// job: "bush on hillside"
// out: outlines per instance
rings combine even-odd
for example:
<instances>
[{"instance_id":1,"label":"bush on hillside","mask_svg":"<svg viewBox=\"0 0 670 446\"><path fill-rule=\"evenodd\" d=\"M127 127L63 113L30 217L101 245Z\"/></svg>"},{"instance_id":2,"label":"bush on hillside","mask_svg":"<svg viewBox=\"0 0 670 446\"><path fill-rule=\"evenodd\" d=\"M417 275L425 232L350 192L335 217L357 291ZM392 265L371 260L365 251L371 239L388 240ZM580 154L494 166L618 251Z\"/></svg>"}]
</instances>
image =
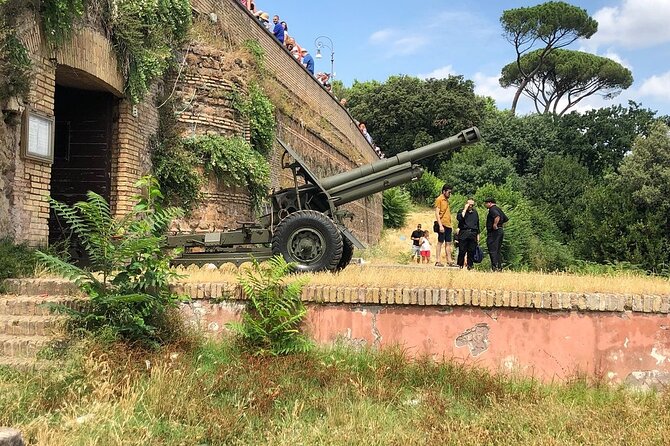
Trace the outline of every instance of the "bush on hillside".
<instances>
[{"instance_id":1,"label":"bush on hillside","mask_svg":"<svg viewBox=\"0 0 670 446\"><path fill-rule=\"evenodd\" d=\"M405 224L409 212L411 208L411 202L410 195L403 189L397 187L383 191L383 200L382 202L384 227L389 228L402 228Z\"/></svg>"},{"instance_id":2,"label":"bush on hillside","mask_svg":"<svg viewBox=\"0 0 670 446\"><path fill-rule=\"evenodd\" d=\"M560 242L560 234L555 222L545 210L537 207L520 193L512 190L507 186L500 186L486 185L478 190L475 196L476 203L483 203L484 198L491 197L496 199L498 205L509 218L509 222L504 226L505 230L502 250L503 264L512 269L527 269L551 271L567 269L575 260L570 249ZM480 225L482 232L482 244L485 245L485 224L488 210L482 207L480 213Z\"/></svg>"},{"instance_id":3,"label":"bush on hillside","mask_svg":"<svg viewBox=\"0 0 670 446\"><path fill-rule=\"evenodd\" d=\"M433 206L435 198L440 194L444 181L437 177L429 171L425 171L421 177L417 180L409 183L404 186L404 188L409 194L414 203L422 205Z\"/></svg>"}]
</instances>

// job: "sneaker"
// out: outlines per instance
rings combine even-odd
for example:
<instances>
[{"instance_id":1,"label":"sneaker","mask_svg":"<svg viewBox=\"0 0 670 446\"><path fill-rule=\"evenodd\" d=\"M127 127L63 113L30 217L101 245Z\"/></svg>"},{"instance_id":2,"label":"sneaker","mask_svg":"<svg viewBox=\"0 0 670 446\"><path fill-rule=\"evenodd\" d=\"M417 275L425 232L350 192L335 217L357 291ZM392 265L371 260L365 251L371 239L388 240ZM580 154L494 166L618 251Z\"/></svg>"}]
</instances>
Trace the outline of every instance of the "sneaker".
<instances>
[{"instance_id":1,"label":"sneaker","mask_svg":"<svg viewBox=\"0 0 670 446\"><path fill-rule=\"evenodd\" d=\"M436 262L435 265L437 267L445 267L443 266L445 265L440 262Z\"/></svg>"}]
</instances>

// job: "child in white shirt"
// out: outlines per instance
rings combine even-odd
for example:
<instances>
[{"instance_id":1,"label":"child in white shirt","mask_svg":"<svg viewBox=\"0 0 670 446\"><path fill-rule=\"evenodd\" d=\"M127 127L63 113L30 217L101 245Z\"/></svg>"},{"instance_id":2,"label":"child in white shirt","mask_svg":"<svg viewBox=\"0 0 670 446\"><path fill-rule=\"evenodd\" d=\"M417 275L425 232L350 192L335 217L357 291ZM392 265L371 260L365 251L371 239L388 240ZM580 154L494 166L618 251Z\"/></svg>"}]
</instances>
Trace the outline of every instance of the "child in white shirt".
<instances>
[{"instance_id":1,"label":"child in white shirt","mask_svg":"<svg viewBox=\"0 0 670 446\"><path fill-rule=\"evenodd\" d=\"M430 257L431 245L429 239L429 230L425 230L423 235L420 239L420 257L422 262L427 264L430 263Z\"/></svg>"}]
</instances>

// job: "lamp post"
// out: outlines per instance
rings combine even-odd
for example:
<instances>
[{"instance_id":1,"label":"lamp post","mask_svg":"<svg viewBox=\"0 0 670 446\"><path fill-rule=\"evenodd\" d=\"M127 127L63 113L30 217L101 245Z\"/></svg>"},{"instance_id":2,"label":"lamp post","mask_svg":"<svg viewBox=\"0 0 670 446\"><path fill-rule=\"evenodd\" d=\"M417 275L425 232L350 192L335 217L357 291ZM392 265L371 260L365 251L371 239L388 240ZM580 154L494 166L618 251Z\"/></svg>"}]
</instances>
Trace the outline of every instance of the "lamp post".
<instances>
[{"instance_id":1,"label":"lamp post","mask_svg":"<svg viewBox=\"0 0 670 446\"><path fill-rule=\"evenodd\" d=\"M317 59L322 59L321 48L326 48L330 50L330 54L331 58L330 57L331 66L330 77L335 79L334 66L334 46L332 40L327 36L320 36L315 39L315 44L317 51L315 57ZM327 40L330 44L327 44L322 41L323 39Z\"/></svg>"}]
</instances>

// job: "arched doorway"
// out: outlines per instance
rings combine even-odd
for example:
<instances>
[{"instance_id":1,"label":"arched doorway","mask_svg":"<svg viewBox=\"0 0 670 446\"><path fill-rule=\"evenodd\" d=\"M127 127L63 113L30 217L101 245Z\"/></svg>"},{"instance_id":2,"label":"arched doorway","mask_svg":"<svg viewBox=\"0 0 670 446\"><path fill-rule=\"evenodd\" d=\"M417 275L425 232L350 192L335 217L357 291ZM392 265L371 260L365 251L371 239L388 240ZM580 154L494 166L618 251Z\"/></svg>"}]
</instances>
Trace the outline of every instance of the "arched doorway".
<instances>
[{"instance_id":1,"label":"arched doorway","mask_svg":"<svg viewBox=\"0 0 670 446\"><path fill-rule=\"evenodd\" d=\"M54 161L51 170L50 195L55 200L69 204L86 199L87 192L92 191L102 195L109 203L111 195L112 156L114 139L114 115L117 99L89 74L72 68L59 66L56 72L56 81L54 105L55 127ZM49 221L49 243L52 244L69 238L70 234L64 223L52 210Z\"/></svg>"}]
</instances>

